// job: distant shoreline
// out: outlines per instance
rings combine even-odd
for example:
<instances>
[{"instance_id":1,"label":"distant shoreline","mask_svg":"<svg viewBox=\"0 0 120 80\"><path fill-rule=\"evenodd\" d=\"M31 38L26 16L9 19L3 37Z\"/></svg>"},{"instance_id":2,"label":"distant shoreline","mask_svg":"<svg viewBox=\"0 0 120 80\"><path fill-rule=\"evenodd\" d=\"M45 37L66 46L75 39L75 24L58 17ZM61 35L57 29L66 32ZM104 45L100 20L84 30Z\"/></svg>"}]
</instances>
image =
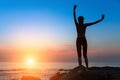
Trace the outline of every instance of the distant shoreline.
<instances>
[{"instance_id":1,"label":"distant shoreline","mask_svg":"<svg viewBox=\"0 0 120 80\"><path fill-rule=\"evenodd\" d=\"M16 71L29 70L43 70L41 69L33 69L21 68L22 69L18 68L20 69L0 69L0 71ZM110 66L101 66L103 67L97 66L92 66L88 68L94 68L98 69L103 68L111 68L113 69L118 68L116 69L120 68L120 67ZM46 70L56 70L61 71L66 70L70 70L72 68L68 69L65 69L62 68L58 69L43 69Z\"/></svg>"}]
</instances>

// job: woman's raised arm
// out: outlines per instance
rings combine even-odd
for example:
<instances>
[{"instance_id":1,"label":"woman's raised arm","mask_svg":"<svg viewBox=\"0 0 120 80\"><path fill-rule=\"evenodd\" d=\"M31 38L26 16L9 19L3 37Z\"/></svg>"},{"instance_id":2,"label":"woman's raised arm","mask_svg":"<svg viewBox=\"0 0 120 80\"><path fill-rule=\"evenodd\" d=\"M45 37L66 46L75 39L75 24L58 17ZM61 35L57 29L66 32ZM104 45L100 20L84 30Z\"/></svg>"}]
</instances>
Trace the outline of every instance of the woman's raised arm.
<instances>
[{"instance_id":1,"label":"woman's raised arm","mask_svg":"<svg viewBox=\"0 0 120 80\"><path fill-rule=\"evenodd\" d=\"M94 22L84 24L87 26L90 26L97 23L101 22L104 18L104 14L102 14L102 18L101 19Z\"/></svg>"}]
</instances>

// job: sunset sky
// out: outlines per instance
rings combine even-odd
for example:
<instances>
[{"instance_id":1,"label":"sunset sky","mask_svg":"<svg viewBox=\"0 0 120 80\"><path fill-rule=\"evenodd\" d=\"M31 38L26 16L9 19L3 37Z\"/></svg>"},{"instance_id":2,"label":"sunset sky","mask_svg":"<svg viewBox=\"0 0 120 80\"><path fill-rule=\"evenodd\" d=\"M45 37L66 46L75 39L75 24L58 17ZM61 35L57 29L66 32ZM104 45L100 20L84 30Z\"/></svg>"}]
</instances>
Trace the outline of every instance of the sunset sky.
<instances>
[{"instance_id":1,"label":"sunset sky","mask_svg":"<svg viewBox=\"0 0 120 80\"><path fill-rule=\"evenodd\" d=\"M77 12L77 17L80 15L84 16L85 20L85 23L89 22L93 22L99 19L100 19L102 14L105 14L105 19L101 22L92 26L87 28L86 35L88 43L88 56L90 61L93 62L105 62L109 63L113 62L115 63L119 63L120 59L120 5L120 0L0 0L0 62L21 62L26 60L26 58L33 57L36 61L41 62L72 62L77 61L77 56L75 43L76 41L76 30L75 25L73 19L73 7L75 3L77 5L76 14Z\"/></svg>"}]
</instances>

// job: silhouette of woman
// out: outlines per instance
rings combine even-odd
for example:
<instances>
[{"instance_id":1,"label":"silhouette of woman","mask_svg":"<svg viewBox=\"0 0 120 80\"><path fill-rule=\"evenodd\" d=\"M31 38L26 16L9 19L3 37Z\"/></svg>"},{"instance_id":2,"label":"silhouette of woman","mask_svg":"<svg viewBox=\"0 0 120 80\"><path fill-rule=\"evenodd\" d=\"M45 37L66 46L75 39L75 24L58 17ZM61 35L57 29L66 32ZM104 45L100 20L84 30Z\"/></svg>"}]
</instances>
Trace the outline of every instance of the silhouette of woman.
<instances>
[{"instance_id":1,"label":"silhouette of woman","mask_svg":"<svg viewBox=\"0 0 120 80\"><path fill-rule=\"evenodd\" d=\"M87 67L88 69L88 64L87 51L87 41L85 35L86 30L87 26L90 26L99 22L103 20L104 19L104 15L102 13L102 18L101 19L91 23L84 23L84 17L83 16L79 16L78 19L78 20L77 22L76 15L75 11L77 6L78 5L74 5L74 10L73 11L74 17L74 21L76 26L77 34L77 38L76 43L78 58L79 66L83 65L82 64L82 60L81 56L82 52L81 54L82 48L83 46L83 56L85 60L86 69Z\"/></svg>"}]
</instances>

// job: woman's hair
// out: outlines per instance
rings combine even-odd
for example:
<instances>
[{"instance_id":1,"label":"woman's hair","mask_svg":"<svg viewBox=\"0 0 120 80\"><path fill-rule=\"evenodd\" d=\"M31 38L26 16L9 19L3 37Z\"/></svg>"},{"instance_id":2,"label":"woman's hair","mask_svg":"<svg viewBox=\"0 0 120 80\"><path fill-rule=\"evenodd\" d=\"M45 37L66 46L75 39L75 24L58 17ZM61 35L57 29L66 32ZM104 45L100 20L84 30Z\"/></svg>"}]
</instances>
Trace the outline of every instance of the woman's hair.
<instances>
[{"instance_id":1,"label":"woman's hair","mask_svg":"<svg viewBox=\"0 0 120 80\"><path fill-rule=\"evenodd\" d=\"M78 21L83 21L84 19L84 17L83 16L79 16L78 19Z\"/></svg>"}]
</instances>

